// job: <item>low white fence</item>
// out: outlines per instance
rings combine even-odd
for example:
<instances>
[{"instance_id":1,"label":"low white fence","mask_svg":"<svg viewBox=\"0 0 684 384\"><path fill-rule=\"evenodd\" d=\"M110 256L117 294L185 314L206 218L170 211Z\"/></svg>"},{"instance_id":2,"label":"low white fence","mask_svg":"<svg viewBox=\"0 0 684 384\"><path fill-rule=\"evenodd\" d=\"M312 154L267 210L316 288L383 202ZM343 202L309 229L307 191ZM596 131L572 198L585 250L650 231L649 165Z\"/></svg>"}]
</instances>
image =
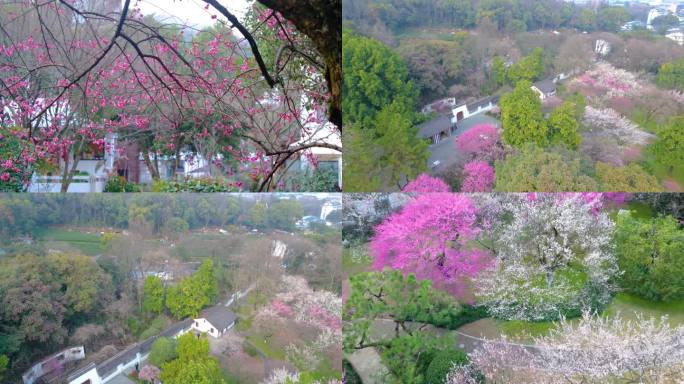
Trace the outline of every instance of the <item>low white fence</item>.
<instances>
[{"instance_id":1,"label":"low white fence","mask_svg":"<svg viewBox=\"0 0 684 384\"><path fill-rule=\"evenodd\" d=\"M103 192L107 179L108 178L102 176L98 177L91 175L74 175L70 184L69 185L67 192L72 193L96 193ZM45 176L33 175L28 191L35 193L57 193L61 192L62 180L63 180L61 176Z\"/></svg>"}]
</instances>

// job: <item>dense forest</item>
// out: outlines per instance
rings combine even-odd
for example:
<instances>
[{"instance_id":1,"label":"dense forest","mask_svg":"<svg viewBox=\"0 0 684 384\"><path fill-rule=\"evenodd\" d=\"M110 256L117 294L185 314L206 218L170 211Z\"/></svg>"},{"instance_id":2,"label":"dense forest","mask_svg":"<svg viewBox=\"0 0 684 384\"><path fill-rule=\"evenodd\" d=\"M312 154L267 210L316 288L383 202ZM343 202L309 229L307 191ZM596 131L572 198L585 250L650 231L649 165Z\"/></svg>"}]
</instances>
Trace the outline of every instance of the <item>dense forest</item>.
<instances>
[{"instance_id":1,"label":"dense forest","mask_svg":"<svg viewBox=\"0 0 684 384\"><path fill-rule=\"evenodd\" d=\"M539 1L533 0L481 0L477 1L455 0L442 0L438 1L424 0L373 0L369 1L351 0L343 0L343 19L347 22L382 40L393 37L389 34L382 36L383 32L399 33L410 28L445 27L468 29L481 28L488 29L492 28L499 32L513 33L551 28L576 28L587 31L601 30L606 31L616 31L629 17L646 15L648 8L638 4L626 9L622 7L610 7L603 5L596 7L579 6L572 2L560 0Z\"/></svg>"},{"instance_id":2,"label":"dense forest","mask_svg":"<svg viewBox=\"0 0 684 384\"><path fill-rule=\"evenodd\" d=\"M29 195L4 195L0 202L0 236L6 240L22 235L31 235L41 227L53 225L94 226L123 229L133 227L151 235L165 235L210 226L221 226L238 224L260 229L272 230L276 229L292 231L295 227L295 222L305 215L319 216L321 208L322 201L313 196L304 196L299 199L280 199L274 195L234 195L214 194L194 195L186 194L94 195L54 195L33 194ZM340 215L333 213L329 218L330 222L339 220Z\"/></svg>"}]
</instances>

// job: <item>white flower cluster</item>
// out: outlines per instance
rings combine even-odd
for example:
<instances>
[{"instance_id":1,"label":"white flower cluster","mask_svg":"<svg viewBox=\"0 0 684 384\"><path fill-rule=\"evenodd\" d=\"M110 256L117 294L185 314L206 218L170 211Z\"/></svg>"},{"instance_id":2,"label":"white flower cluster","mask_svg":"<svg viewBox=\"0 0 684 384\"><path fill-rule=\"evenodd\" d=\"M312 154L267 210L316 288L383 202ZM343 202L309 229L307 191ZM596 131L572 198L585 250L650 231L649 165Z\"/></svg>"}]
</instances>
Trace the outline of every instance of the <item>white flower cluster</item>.
<instances>
[{"instance_id":1,"label":"white flower cluster","mask_svg":"<svg viewBox=\"0 0 684 384\"><path fill-rule=\"evenodd\" d=\"M454 365L447 375L444 381L444 384L481 384L477 377L478 373L477 369L471 364L466 365Z\"/></svg>"},{"instance_id":2,"label":"white flower cluster","mask_svg":"<svg viewBox=\"0 0 684 384\"><path fill-rule=\"evenodd\" d=\"M498 380L516 377L528 377L526 382L551 384L572 383L679 383L684 376L684 326L670 327L665 316L659 320L637 318L632 321L626 321L619 316L607 318L585 311L578 323L570 323L562 319L558 327L547 336L536 339L534 345L527 347L505 342L486 342L470 356L475 365L489 378Z\"/></svg>"},{"instance_id":3,"label":"white flower cluster","mask_svg":"<svg viewBox=\"0 0 684 384\"><path fill-rule=\"evenodd\" d=\"M615 136L620 144L625 145L644 145L649 143L655 136L640 129L638 125L620 114L612 108L598 109L588 105L585 108L583 123L591 129L601 131L603 134Z\"/></svg>"},{"instance_id":4,"label":"white flower cluster","mask_svg":"<svg viewBox=\"0 0 684 384\"><path fill-rule=\"evenodd\" d=\"M476 291L481 303L487 307L493 316L506 319L531 320L545 320L558 318L563 310L578 310L594 302L604 303L608 301L615 289L610 280L618 271L611 243L614 224L606 214L595 211L580 195L567 196L561 195L538 194L534 199L519 194L517 199L506 204L506 209L511 217L510 222L495 235L496 263L493 268L481 274L476 280Z\"/></svg>"}]
</instances>

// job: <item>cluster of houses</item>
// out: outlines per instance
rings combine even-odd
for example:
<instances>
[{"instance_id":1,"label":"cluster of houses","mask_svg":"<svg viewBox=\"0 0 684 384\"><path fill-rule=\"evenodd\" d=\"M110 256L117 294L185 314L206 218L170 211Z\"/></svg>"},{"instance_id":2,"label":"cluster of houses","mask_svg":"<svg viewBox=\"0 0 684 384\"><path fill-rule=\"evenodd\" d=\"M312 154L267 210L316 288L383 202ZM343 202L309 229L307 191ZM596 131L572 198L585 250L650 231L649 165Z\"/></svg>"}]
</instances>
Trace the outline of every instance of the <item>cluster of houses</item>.
<instances>
[{"instance_id":1,"label":"cluster of houses","mask_svg":"<svg viewBox=\"0 0 684 384\"><path fill-rule=\"evenodd\" d=\"M167 328L157 335L135 344L101 362L92 362L76 369L65 372L65 366L78 362L86 358L86 352L83 346L68 348L50 356L33 366L22 375L23 384L55 384L59 383L78 384L104 384L114 380L117 376L141 367L149 355L154 341L161 337L176 338L186 333L191 332L206 334L218 339L235 325L236 315L226 306L220 304L206 309L196 318L180 321ZM235 300L235 294L231 301Z\"/></svg>"},{"instance_id":2,"label":"cluster of houses","mask_svg":"<svg viewBox=\"0 0 684 384\"><path fill-rule=\"evenodd\" d=\"M427 139L431 145L437 144L454 135L459 127L461 122L474 116L495 110L498 106L499 96L489 96L484 98L467 103L462 103L458 104L454 98L448 98L437 101L425 106L422 110L423 113L430 113L434 112L439 113L437 117L419 126L419 136L424 139ZM556 77L539 81L532 84L531 89L538 94L539 98L543 101L556 94L556 83L567 77L564 75L560 75Z\"/></svg>"},{"instance_id":3,"label":"cluster of houses","mask_svg":"<svg viewBox=\"0 0 684 384\"><path fill-rule=\"evenodd\" d=\"M638 20L632 20L624 24L621 28L622 31L631 31L640 28L645 28L651 30L655 29L653 22L658 17L670 15L677 17L679 20L679 25L668 29L665 32L665 37L674 41L680 45L684 45L684 2L672 1L653 0L647 2L651 7L648 13L646 21Z\"/></svg>"}]
</instances>

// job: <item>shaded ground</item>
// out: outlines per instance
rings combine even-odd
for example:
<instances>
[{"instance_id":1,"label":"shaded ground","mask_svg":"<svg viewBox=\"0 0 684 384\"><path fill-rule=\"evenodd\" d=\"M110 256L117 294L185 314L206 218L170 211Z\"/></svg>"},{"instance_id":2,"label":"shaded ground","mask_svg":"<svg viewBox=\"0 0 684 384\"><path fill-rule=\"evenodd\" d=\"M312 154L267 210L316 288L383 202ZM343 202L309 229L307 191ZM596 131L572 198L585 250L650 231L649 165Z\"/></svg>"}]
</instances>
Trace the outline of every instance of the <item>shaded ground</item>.
<instances>
[{"instance_id":1,"label":"shaded ground","mask_svg":"<svg viewBox=\"0 0 684 384\"><path fill-rule=\"evenodd\" d=\"M457 152L455 143L457 138L465 132L480 124L492 124L500 127L500 121L495 118L485 114L479 114L461 121L457 125L457 130L449 137L436 144L429 147L431 155L428 161L428 165L432 173L440 172L446 169L462 160L462 156ZM438 166L434 166L435 162L439 162Z\"/></svg>"},{"instance_id":2,"label":"shaded ground","mask_svg":"<svg viewBox=\"0 0 684 384\"><path fill-rule=\"evenodd\" d=\"M285 368L291 371L296 371L293 365L285 361L276 359L268 358L264 352L256 345L250 343L258 353L254 356L247 354L243 349L243 344L246 338L234 329L231 329L220 338L209 337L210 349L210 353L219 359L221 367L225 368L231 376L241 383L258 383L270 376L273 371L280 368Z\"/></svg>"}]
</instances>

